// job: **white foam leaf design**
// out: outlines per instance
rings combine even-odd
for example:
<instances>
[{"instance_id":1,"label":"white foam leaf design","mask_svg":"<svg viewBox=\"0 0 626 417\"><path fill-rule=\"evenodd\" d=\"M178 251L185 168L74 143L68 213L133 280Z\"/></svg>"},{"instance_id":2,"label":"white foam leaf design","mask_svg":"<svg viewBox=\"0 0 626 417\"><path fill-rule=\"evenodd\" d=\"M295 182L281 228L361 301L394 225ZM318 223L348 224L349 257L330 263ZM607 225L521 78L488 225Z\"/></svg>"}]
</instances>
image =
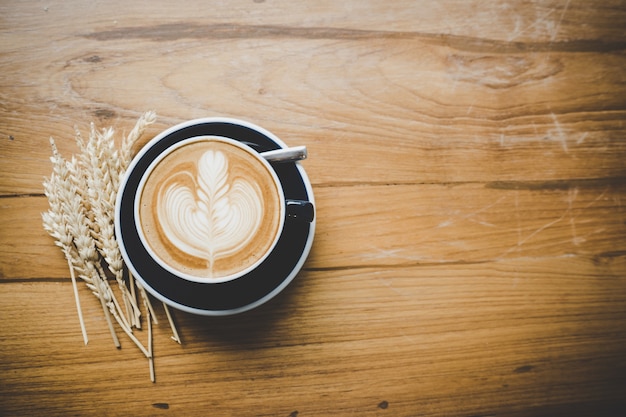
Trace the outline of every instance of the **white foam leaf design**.
<instances>
[{"instance_id":1,"label":"white foam leaf design","mask_svg":"<svg viewBox=\"0 0 626 417\"><path fill-rule=\"evenodd\" d=\"M210 270L217 259L235 254L251 240L260 227L263 214L263 202L260 189L256 183L239 178L230 180L227 157L220 151L209 150L202 155L197 164L197 172L195 176L188 172L182 172L176 175L183 176L178 180L173 180L164 185L159 194L158 220L167 239L181 251L197 258L205 259Z\"/></svg>"}]
</instances>

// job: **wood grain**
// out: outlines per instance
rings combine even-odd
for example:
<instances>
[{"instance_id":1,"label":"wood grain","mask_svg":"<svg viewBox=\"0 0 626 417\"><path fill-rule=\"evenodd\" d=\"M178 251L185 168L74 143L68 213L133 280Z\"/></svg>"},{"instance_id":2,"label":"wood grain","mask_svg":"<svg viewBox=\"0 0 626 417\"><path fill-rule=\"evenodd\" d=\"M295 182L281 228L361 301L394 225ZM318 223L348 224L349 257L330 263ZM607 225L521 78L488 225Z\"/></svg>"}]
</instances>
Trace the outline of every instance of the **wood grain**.
<instances>
[{"instance_id":1,"label":"wood grain","mask_svg":"<svg viewBox=\"0 0 626 417\"><path fill-rule=\"evenodd\" d=\"M313 253L305 267L317 270L406 266L429 264L482 263L518 257L551 257L578 256L598 260L625 255L624 247L615 245L626 235L626 209L619 206L626 191L626 183L602 180L530 183L518 182L496 182L481 184L370 185L322 187L315 187L319 222ZM2 199L0 228L6 232L0 238L0 253L6 261L0 270L0 279L14 279L24 277L23 267L33 269L28 278L67 277L67 265L61 253L42 229L32 225L47 208L46 197L15 197ZM349 207L342 206L347 202L353 202Z\"/></svg>"},{"instance_id":2,"label":"wood grain","mask_svg":"<svg viewBox=\"0 0 626 417\"><path fill-rule=\"evenodd\" d=\"M0 415L63 415L446 416L612 416L626 414L626 208L626 74L625 1L497 1L295 2L266 0L154 2L42 2L32 0L0 3L0 320ZM84 286L79 289L90 343L83 345L65 260L41 225L40 213L48 208L41 181L51 172L49 138L53 136L65 157L77 151L74 131L113 126L120 135L129 131L140 113L151 108L160 116L141 143L178 122L204 116L238 117L266 127L291 145L307 145L310 158L303 162L315 192L318 221L314 247L301 273L278 298L246 314L225 318L206 318L175 312L183 344L173 342L161 307L154 335L157 383L150 383L147 360L126 338L120 351L114 348L99 304Z\"/></svg>"},{"instance_id":3,"label":"wood grain","mask_svg":"<svg viewBox=\"0 0 626 417\"><path fill-rule=\"evenodd\" d=\"M5 381L3 409L17 412L31 401L46 410L82 413L84 404L93 394L89 388L103 383L98 370L105 368L110 379L122 382L128 394L121 396L118 390L102 390L96 401L102 413L149 414L153 404L167 403L172 413L208 409L217 414L289 414L292 410L314 414L359 412L370 416L380 411L376 406L383 401L400 410L432 410L431 414L473 413L498 414L527 409L529 403L550 404L572 401L583 403L616 398L623 383L623 361L616 361L623 351L623 325L626 297L620 292L625 280L616 272L625 268L621 260L599 268L593 262L570 258L558 260L519 260L493 263L488 270L481 265L405 267L400 269L323 272L304 272L287 292L253 314L224 319L205 319L178 313L184 346L169 341L166 325L156 327L158 384L146 384L147 368L140 353L126 343L120 351L113 349L96 301L87 297L85 310L91 342L82 348L69 288L61 283L13 283L11 293L3 292L2 305L15 313L4 317L5 329L14 335L2 342ZM78 388L68 405L54 399L69 384ZM26 327L19 311L26 309L39 318ZM38 302L43 298L57 300L53 305ZM184 384L189 388L179 391L171 389ZM61 322L76 324L59 328ZM593 367L585 362L592 357Z\"/></svg>"}]
</instances>

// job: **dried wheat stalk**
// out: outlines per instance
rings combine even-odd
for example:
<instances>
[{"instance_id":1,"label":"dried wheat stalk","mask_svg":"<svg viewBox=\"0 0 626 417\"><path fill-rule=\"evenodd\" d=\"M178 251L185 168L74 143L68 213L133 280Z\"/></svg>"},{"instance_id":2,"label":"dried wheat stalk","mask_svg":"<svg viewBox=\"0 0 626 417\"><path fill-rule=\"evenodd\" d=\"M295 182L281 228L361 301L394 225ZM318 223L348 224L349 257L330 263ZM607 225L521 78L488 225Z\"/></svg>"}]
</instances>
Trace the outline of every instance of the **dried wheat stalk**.
<instances>
[{"instance_id":1,"label":"dried wheat stalk","mask_svg":"<svg viewBox=\"0 0 626 417\"><path fill-rule=\"evenodd\" d=\"M55 240L55 244L61 248L68 262L84 343L88 342L76 284L75 271L100 302L115 345L121 347L113 325L112 317L132 341L133 341L149 360L151 379L154 383L154 364L152 354L152 321L157 322L150 300L141 286L130 277L130 284L124 279L126 269L114 233L114 219L115 203L122 178L132 157L132 148L148 126L156 120L155 112L148 112L142 115L131 132L121 141L120 150L116 148L113 129L97 131L92 123L88 140L83 139L79 131L75 136L80 150L78 158L64 159L51 138L53 171L50 177L44 180L44 192L48 199L50 208L42 214L44 228ZM138 291L148 316L148 349L134 336L132 328L141 326L141 311L136 297ZM107 274L112 275L117 282L122 299L121 305L109 284ZM173 333L173 339L180 343L177 331L168 309L164 308ZM105 263L109 273L101 266Z\"/></svg>"}]
</instances>

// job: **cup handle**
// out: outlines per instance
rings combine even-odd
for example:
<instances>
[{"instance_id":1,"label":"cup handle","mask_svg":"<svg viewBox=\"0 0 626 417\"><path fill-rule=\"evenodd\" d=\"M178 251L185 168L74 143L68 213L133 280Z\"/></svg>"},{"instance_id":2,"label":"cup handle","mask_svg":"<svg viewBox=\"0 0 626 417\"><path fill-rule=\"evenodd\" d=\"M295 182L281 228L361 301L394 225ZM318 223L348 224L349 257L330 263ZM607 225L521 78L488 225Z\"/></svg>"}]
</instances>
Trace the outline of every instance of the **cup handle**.
<instances>
[{"instance_id":1,"label":"cup handle","mask_svg":"<svg viewBox=\"0 0 626 417\"><path fill-rule=\"evenodd\" d=\"M314 219L315 213L314 207L312 203L308 201L298 200L286 200L286 211L287 217L296 220L307 222L311 223Z\"/></svg>"}]
</instances>

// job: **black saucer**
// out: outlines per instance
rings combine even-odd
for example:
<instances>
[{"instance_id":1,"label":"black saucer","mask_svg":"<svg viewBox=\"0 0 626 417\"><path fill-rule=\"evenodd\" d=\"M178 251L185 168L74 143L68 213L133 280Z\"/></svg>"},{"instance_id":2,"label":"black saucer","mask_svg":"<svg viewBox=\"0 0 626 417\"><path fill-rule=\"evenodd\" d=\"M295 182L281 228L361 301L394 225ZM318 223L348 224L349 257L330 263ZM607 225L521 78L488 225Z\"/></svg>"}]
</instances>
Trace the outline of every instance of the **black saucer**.
<instances>
[{"instance_id":1,"label":"black saucer","mask_svg":"<svg viewBox=\"0 0 626 417\"><path fill-rule=\"evenodd\" d=\"M312 244L315 222L310 223L286 217L282 234L272 253L254 270L239 278L221 283L202 283L190 281L175 275L163 268L151 258L142 243L135 225L135 197L143 174L154 159L169 147L187 138L210 135L232 138L248 145L258 152L262 152L287 147L277 137L258 127L245 122L231 119L202 119L184 123L162 133L145 146L131 164L119 192L116 210L116 230L118 242L124 258L131 271L149 293L171 306L192 313L206 315L227 315L246 311L264 303L284 289L302 267ZM280 180L286 199L313 201L311 186L300 163L280 163L273 166Z\"/></svg>"}]
</instances>

